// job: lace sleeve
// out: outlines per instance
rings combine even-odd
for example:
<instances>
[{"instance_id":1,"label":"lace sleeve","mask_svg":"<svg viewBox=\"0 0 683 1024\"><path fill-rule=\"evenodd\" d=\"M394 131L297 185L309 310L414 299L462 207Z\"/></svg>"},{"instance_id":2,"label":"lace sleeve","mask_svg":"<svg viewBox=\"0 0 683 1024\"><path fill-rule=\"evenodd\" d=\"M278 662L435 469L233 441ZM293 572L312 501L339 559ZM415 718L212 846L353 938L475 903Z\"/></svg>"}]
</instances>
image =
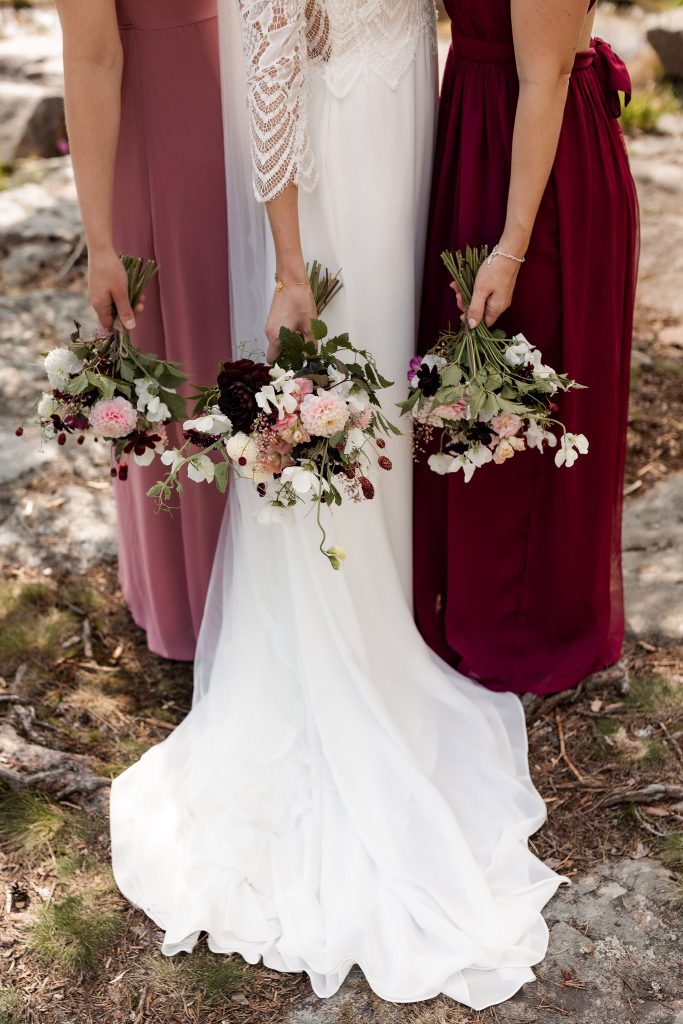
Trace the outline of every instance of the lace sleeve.
<instances>
[{"instance_id":1,"label":"lace sleeve","mask_svg":"<svg viewBox=\"0 0 683 1024\"><path fill-rule=\"evenodd\" d=\"M307 118L307 33L306 0L238 0L242 21L242 31L247 78L254 188L257 200L264 202L274 198L292 182L307 192L316 186L317 173L308 135Z\"/></svg>"}]
</instances>

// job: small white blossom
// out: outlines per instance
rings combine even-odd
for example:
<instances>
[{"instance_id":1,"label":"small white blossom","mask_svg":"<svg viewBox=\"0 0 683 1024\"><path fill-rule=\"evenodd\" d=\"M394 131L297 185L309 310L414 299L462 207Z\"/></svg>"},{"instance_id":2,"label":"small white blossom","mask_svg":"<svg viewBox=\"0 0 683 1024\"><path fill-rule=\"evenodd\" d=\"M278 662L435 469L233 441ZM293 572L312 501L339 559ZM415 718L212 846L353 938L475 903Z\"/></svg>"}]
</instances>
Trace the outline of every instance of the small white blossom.
<instances>
[{"instance_id":1,"label":"small white blossom","mask_svg":"<svg viewBox=\"0 0 683 1024\"><path fill-rule=\"evenodd\" d=\"M281 477L284 482L290 483L296 493L302 496L310 493L311 491L318 492L319 482L317 475L310 470L302 466L291 466L284 469Z\"/></svg>"},{"instance_id":2,"label":"small white blossom","mask_svg":"<svg viewBox=\"0 0 683 1024\"><path fill-rule=\"evenodd\" d=\"M175 472L180 468L184 461L182 453L177 448L170 448L163 452L160 457L163 464L171 467L171 471Z\"/></svg>"},{"instance_id":3,"label":"small white blossom","mask_svg":"<svg viewBox=\"0 0 683 1024\"><path fill-rule=\"evenodd\" d=\"M133 457L136 464L143 467L149 466L154 460L156 453L154 448L145 447L144 451L141 454L133 453Z\"/></svg>"},{"instance_id":4,"label":"small white blossom","mask_svg":"<svg viewBox=\"0 0 683 1024\"><path fill-rule=\"evenodd\" d=\"M487 447L481 444L469 449L466 454L466 458L477 468L478 468L492 461L493 457L492 451Z\"/></svg>"},{"instance_id":5,"label":"small white blossom","mask_svg":"<svg viewBox=\"0 0 683 1024\"><path fill-rule=\"evenodd\" d=\"M543 451L545 441L551 447L557 446L557 438L555 434L550 431L544 429L536 419L530 419L528 428L525 432L528 448L536 448L540 451Z\"/></svg>"},{"instance_id":6,"label":"small white blossom","mask_svg":"<svg viewBox=\"0 0 683 1024\"><path fill-rule=\"evenodd\" d=\"M354 427L348 433L345 445L344 451L347 455L356 450L361 451L366 441L366 435L360 428Z\"/></svg>"},{"instance_id":7,"label":"small white blossom","mask_svg":"<svg viewBox=\"0 0 683 1024\"><path fill-rule=\"evenodd\" d=\"M71 349L61 348L56 348L47 353L44 359L44 366L51 387L58 390L64 390L72 376L79 374L84 364Z\"/></svg>"},{"instance_id":8,"label":"small white blossom","mask_svg":"<svg viewBox=\"0 0 683 1024\"><path fill-rule=\"evenodd\" d=\"M205 454L200 454L193 457L187 465L189 479L198 483L205 482L212 483L215 475L215 466L211 459Z\"/></svg>"},{"instance_id":9,"label":"small white blossom","mask_svg":"<svg viewBox=\"0 0 683 1024\"><path fill-rule=\"evenodd\" d=\"M51 394L46 392L42 396L37 406L37 414L40 419L48 419L54 414L58 413L60 409L60 404Z\"/></svg>"},{"instance_id":10,"label":"small white blossom","mask_svg":"<svg viewBox=\"0 0 683 1024\"><path fill-rule=\"evenodd\" d=\"M145 413L146 418L152 423L157 423L164 422L170 419L171 415L169 410L165 403L162 402L158 396L153 396L148 401Z\"/></svg>"},{"instance_id":11,"label":"small white blossom","mask_svg":"<svg viewBox=\"0 0 683 1024\"><path fill-rule=\"evenodd\" d=\"M269 503L259 510L256 515L257 523L268 526L281 524L291 526L294 521L291 509L286 508Z\"/></svg>"},{"instance_id":12,"label":"small white blossom","mask_svg":"<svg viewBox=\"0 0 683 1024\"><path fill-rule=\"evenodd\" d=\"M589 447L588 439L582 434L573 434L568 432L563 435L560 441L560 446L555 456L555 463L558 468L565 465L568 469L575 463L579 456L587 454Z\"/></svg>"},{"instance_id":13,"label":"small white blossom","mask_svg":"<svg viewBox=\"0 0 683 1024\"><path fill-rule=\"evenodd\" d=\"M218 406L213 406L208 413L203 416L193 420L188 420L183 423L183 430L194 430L198 432L214 435L229 433L233 430L231 420L221 412Z\"/></svg>"}]
</instances>

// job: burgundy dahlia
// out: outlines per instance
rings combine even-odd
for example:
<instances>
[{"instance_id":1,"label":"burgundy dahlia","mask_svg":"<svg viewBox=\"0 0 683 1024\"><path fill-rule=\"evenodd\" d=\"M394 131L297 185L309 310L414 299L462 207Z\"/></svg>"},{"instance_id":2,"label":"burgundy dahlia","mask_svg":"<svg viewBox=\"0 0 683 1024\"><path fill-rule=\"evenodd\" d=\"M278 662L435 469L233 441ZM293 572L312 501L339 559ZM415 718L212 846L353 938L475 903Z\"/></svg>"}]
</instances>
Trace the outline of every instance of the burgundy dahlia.
<instances>
[{"instance_id":1,"label":"burgundy dahlia","mask_svg":"<svg viewBox=\"0 0 683 1024\"><path fill-rule=\"evenodd\" d=\"M236 431L249 432L259 412L255 396L262 387L270 383L269 366L246 359L223 363L216 382L220 392L218 404L222 413L228 417Z\"/></svg>"}]
</instances>

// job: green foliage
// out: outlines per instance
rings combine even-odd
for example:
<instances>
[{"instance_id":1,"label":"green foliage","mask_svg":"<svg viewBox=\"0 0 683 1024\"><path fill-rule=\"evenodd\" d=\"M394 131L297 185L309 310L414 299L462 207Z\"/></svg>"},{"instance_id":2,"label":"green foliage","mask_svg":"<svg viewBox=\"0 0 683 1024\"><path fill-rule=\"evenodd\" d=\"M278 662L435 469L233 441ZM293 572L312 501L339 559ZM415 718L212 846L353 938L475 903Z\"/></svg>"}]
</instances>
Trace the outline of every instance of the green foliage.
<instances>
[{"instance_id":1,"label":"green foliage","mask_svg":"<svg viewBox=\"0 0 683 1024\"><path fill-rule=\"evenodd\" d=\"M62 968L67 973L76 974L93 968L109 950L122 929L122 917L119 912L100 906L93 896L87 900L84 896L71 894L43 909L31 929L29 937L29 947L43 959Z\"/></svg>"},{"instance_id":2,"label":"green foliage","mask_svg":"<svg viewBox=\"0 0 683 1024\"><path fill-rule=\"evenodd\" d=\"M663 114L677 112L681 107L670 85L660 85L652 89L639 90L634 93L628 106L624 106L622 101L621 123L624 133L631 136L641 133L655 132L660 118Z\"/></svg>"}]
</instances>

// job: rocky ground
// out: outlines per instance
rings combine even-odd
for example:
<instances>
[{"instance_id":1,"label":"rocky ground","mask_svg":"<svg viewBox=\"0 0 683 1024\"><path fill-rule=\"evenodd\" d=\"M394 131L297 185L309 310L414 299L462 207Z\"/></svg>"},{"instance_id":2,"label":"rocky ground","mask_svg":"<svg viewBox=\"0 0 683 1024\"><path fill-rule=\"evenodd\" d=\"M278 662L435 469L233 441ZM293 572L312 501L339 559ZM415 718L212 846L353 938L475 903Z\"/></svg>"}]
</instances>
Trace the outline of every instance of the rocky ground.
<instances>
[{"instance_id":1,"label":"rocky ground","mask_svg":"<svg viewBox=\"0 0 683 1024\"><path fill-rule=\"evenodd\" d=\"M106 822L97 809L103 792L95 787L91 801L49 800L35 792L0 789L0 1024L89 1024L96 1021L219 1024L350 1024L357 1021L427 1024L551 1024L563 1018L581 1024L683 1024L683 398L683 114L663 115L656 133L639 134L628 141L643 211L641 277L634 347L634 381L624 530L631 690L626 694L618 679L598 678L563 699L527 702L532 772L549 806L550 821L534 840L538 852L572 880L547 909L551 946L536 981L503 1007L476 1015L443 1000L400 1007L377 1000L356 972L337 997L324 1003L311 997L305 981L214 957L206 951L170 964L158 955L159 933L117 896L109 873ZM40 352L68 334L71 319L90 320L83 294L84 252L69 160L48 151L39 159L11 164L0 181L0 435L0 745L12 739L69 752L75 767L106 779L122 770L182 718L192 693L189 669L151 657L122 604L115 580L115 523L105 452L76 447L41 452L34 433L16 439L14 430L41 387ZM60 89L57 46L47 10L41 32L7 20L0 41L0 113L27 83L46 96ZM620 35L627 55L649 67L642 40L652 15L634 15L630 22L607 10L602 35ZM49 102L31 128L58 150L60 125L44 121ZM3 145L17 145L18 100L0 126Z\"/></svg>"}]
</instances>

